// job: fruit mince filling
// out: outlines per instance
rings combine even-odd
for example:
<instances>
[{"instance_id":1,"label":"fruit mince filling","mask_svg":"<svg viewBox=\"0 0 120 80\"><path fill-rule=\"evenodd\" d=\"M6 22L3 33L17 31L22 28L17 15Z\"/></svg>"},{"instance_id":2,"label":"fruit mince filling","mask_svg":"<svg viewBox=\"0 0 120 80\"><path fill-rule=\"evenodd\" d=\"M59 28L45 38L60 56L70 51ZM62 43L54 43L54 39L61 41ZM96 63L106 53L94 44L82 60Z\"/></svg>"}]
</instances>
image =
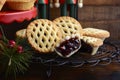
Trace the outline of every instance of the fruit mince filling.
<instances>
[{"instance_id":1,"label":"fruit mince filling","mask_svg":"<svg viewBox=\"0 0 120 80\"><path fill-rule=\"evenodd\" d=\"M80 49L80 53L81 52L91 53L93 49L90 45L86 43L82 40L81 41L81 45L82 45Z\"/></svg>"},{"instance_id":2,"label":"fruit mince filling","mask_svg":"<svg viewBox=\"0 0 120 80\"><path fill-rule=\"evenodd\" d=\"M80 47L81 43L79 39L77 38L79 37L74 37L76 38L71 38L62 42L59 47L56 47L56 49L60 54L61 52L62 56L64 56L68 55L76 50Z\"/></svg>"}]
</instances>

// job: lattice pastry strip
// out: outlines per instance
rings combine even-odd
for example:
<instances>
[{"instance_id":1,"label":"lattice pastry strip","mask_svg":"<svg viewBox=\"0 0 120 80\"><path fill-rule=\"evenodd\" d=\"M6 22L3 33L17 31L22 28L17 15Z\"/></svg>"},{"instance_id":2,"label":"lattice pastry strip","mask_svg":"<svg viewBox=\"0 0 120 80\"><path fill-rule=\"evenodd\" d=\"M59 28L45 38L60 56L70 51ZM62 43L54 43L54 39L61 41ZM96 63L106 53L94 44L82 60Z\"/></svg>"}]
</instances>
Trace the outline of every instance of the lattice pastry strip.
<instances>
[{"instance_id":1,"label":"lattice pastry strip","mask_svg":"<svg viewBox=\"0 0 120 80\"><path fill-rule=\"evenodd\" d=\"M36 20L30 23L27 28L26 33L27 31L27 37L29 42L32 46L34 48L40 52L46 53L48 52L52 52L56 46L58 43L59 45L59 43L61 39L61 33L58 28L57 26L56 28L56 26L53 22L46 19L40 19Z\"/></svg>"},{"instance_id":2,"label":"lattice pastry strip","mask_svg":"<svg viewBox=\"0 0 120 80\"><path fill-rule=\"evenodd\" d=\"M26 38L26 29L21 29L16 32L16 36L20 38Z\"/></svg>"}]
</instances>

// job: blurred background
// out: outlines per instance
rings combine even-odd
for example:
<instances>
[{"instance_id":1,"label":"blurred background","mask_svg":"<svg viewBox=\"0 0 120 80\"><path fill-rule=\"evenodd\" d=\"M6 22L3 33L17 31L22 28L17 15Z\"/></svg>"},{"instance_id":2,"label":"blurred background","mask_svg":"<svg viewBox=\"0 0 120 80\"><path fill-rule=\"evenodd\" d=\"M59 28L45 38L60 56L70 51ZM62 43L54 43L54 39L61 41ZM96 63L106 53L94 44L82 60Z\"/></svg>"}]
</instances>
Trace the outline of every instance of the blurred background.
<instances>
[{"instance_id":1,"label":"blurred background","mask_svg":"<svg viewBox=\"0 0 120 80\"><path fill-rule=\"evenodd\" d=\"M77 8L79 9L78 12L78 19L82 26L83 27L93 27L98 28L105 29L109 31L110 31L111 35L110 39L115 40L119 40L120 38L119 29L120 31L120 0L83 0L83 7L81 8ZM50 17L51 19L55 19L55 18L60 16L59 8L51 8L51 9L50 13L51 11Z\"/></svg>"}]
</instances>

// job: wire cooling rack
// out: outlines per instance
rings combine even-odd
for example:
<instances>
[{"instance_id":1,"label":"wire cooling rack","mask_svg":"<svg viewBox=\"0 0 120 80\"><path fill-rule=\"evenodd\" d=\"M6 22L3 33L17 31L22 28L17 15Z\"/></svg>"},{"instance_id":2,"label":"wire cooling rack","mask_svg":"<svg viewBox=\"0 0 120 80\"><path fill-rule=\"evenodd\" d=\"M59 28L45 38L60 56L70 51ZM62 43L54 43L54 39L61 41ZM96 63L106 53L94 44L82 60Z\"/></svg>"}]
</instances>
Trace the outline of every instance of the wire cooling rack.
<instances>
[{"instance_id":1,"label":"wire cooling rack","mask_svg":"<svg viewBox=\"0 0 120 80\"><path fill-rule=\"evenodd\" d=\"M107 65L113 62L118 62L119 64L120 60L120 42L118 41L105 41L103 47L102 45L94 56L93 56L88 53L82 53L79 51L72 56L68 58L62 58L59 56L54 52L49 54L45 54L33 53L32 62L35 63L39 63L37 64L41 63L45 65L52 66L66 66L75 67L90 66L103 65Z\"/></svg>"}]
</instances>

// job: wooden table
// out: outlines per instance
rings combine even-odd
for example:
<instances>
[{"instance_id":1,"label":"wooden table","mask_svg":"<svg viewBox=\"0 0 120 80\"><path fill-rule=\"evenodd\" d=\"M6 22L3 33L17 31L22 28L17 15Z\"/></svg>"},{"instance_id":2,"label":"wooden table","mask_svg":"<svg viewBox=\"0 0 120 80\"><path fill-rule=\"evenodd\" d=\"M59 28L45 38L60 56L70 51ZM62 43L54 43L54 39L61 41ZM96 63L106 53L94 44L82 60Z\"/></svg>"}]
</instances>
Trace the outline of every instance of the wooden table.
<instances>
[{"instance_id":1,"label":"wooden table","mask_svg":"<svg viewBox=\"0 0 120 80\"><path fill-rule=\"evenodd\" d=\"M47 77L45 69L47 67L38 65L35 66L32 66L28 73L25 73L25 75L17 77L17 80L120 80L120 64L118 63L113 63L107 66L103 66L89 67L76 68L60 67L54 67L52 70L52 74L49 79L48 77ZM5 79L0 79L0 80L4 80Z\"/></svg>"},{"instance_id":2,"label":"wooden table","mask_svg":"<svg viewBox=\"0 0 120 80\"><path fill-rule=\"evenodd\" d=\"M48 77L47 77L45 69L46 67L38 65L31 67L30 72L23 76L20 76L16 79L19 80L120 80L120 64L118 63L111 63L110 65L104 66L87 67L78 68L58 67L53 67L52 70L52 74L49 79Z\"/></svg>"}]
</instances>

